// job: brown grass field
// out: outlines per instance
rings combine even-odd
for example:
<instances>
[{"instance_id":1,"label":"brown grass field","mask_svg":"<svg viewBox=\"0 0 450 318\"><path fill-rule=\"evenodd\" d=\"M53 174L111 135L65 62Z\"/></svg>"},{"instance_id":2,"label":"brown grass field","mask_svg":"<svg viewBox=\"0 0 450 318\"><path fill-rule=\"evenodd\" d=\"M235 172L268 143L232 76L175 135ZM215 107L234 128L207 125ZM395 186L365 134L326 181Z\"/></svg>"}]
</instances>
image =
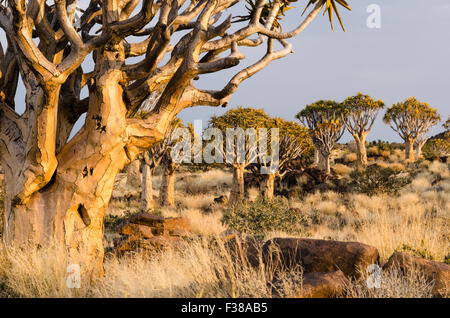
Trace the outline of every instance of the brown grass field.
<instances>
[{"instance_id":1,"label":"brown grass field","mask_svg":"<svg viewBox=\"0 0 450 318\"><path fill-rule=\"evenodd\" d=\"M125 193L137 194L140 189L127 186L125 173L118 176L108 213L104 240L107 253L104 262L105 276L96 282L83 283L80 289L69 289L66 285L66 260L54 249L28 250L17 250L0 246L0 296L5 297L256 297L291 296L294 287L302 278L301 271L282 273L279 278L281 282L276 291L269 283L274 275L269 266L253 268L244 261L240 262L233 261L221 244L211 247L210 240L234 232L222 220L227 207L214 204L214 198L229 192L232 178L230 170L220 168L194 172L182 168L176 175L176 209L155 209L154 213L166 216L183 216L190 220L195 238L186 242L182 248L170 249L151 255L136 255L118 258L107 252L112 248L112 239L118 235L111 224L120 219L139 212L139 202L119 200ZM450 165L442 162L423 160L415 164L415 171L409 184L399 190L398 194L379 194L371 196L354 192L341 193L330 191L307 193L287 201L290 208L301 210L303 221L296 233L288 233L281 228L262 232L261 240L266 240L275 237L304 237L333 240L361 242L377 247L383 264L394 251L403 251L441 262L450 260ZM384 274L381 288L370 289L365 286L364 280L350 282L343 297L431 297L431 287L419 272L411 272L405 275L392 271ZM349 180L355 156L349 149L343 148L334 155L338 158L344 158L344 162L332 166L334 172L341 180ZM396 150L385 154L377 164L407 173L407 168L402 162L402 151ZM152 184L157 195L161 177L157 173ZM250 189L250 200L257 200L258 189ZM369 156L379 150L369 148Z\"/></svg>"}]
</instances>

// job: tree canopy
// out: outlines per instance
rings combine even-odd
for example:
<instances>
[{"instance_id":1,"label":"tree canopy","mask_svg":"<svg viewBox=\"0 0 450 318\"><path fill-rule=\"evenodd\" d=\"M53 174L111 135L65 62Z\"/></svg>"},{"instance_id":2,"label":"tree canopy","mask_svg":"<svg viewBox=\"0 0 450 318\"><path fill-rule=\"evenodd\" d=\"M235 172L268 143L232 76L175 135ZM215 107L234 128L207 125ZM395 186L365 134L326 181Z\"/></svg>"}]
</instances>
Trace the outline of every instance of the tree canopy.
<instances>
[{"instance_id":1,"label":"tree canopy","mask_svg":"<svg viewBox=\"0 0 450 318\"><path fill-rule=\"evenodd\" d=\"M383 120L390 125L390 127L398 133L402 139L416 139L421 135L427 132L429 128L437 124L440 120L440 116L436 108L432 108L428 103L418 101L415 97L411 97L402 102L395 104L389 108L384 116Z\"/></svg>"}]
</instances>

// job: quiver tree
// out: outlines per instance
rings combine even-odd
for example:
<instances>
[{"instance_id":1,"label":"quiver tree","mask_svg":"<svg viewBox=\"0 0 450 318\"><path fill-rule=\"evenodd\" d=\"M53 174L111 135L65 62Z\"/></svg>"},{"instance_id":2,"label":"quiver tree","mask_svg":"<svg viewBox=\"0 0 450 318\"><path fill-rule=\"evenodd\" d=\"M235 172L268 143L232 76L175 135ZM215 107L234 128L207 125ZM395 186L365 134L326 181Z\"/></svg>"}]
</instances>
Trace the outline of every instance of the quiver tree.
<instances>
[{"instance_id":1,"label":"quiver tree","mask_svg":"<svg viewBox=\"0 0 450 318\"><path fill-rule=\"evenodd\" d=\"M341 115L341 119L345 127L354 138L357 146L357 161L360 166L367 166L366 138L371 129L380 110L384 107L384 103L380 100L376 101L368 95L364 95L359 92L356 96L348 97L342 104L343 110L343 114Z\"/></svg>"},{"instance_id":2,"label":"quiver tree","mask_svg":"<svg viewBox=\"0 0 450 318\"><path fill-rule=\"evenodd\" d=\"M141 200L140 207L143 212L146 212L150 210L154 207L153 188L153 174L155 169L159 166L166 149L167 149L169 139L165 138L164 140L151 147L148 151L144 152L140 157L140 161L142 173L142 179L141 186L142 190L141 195Z\"/></svg>"},{"instance_id":3,"label":"quiver tree","mask_svg":"<svg viewBox=\"0 0 450 318\"><path fill-rule=\"evenodd\" d=\"M404 141L405 145L405 157L406 161L414 161L414 144L429 131L429 129L440 121L440 116L437 111L437 109L432 108L426 103L418 101L414 96L402 102L395 104L388 109L383 119L393 130L397 132Z\"/></svg>"},{"instance_id":4,"label":"quiver tree","mask_svg":"<svg viewBox=\"0 0 450 318\"><path fill-rule=\"evenodd\" d=\"M171 123L171 129L166 138L155 147L151 147L150 151L153 152L153 156L160 164L162 168L162 178L159 193L158 204L162 207L175 207L175 171L183 162L187 163L191 163L191 158L196 156L197 152L202 150L194 147L193 142L195 136L193 127L189 122L186 128L184 127L182 121L177 118Z\"/></svg>"},{"instance_id":5,"label":"quiver tree","mask_svg":"<svg viewBox=\"0 0 450 318\"><path fill-rule=\"evenodd\" d=\"M342 137L345 127L341 119L342 115L342 108L340 104L334 101L327 101L321 100L319 101L307 106L295 116L300 120L303 124L309 128L309 133L314 146L319 154L319 166L325 173L330 174L330 157L333 149L338 140Z\"/></svg>"},{"instance_id":6,"label":"quiver tree","mask_svg":"<svg viewBox=\"0 0 450 318\"><path fill-rule=\"evenodd\" d=\"M276 159L269 155L270 160L262 160L261 156L259 156L257 165L253 166L254 173L260 173L262 167L265 167L267 172L263 180L260 185L260 192L262 197L266 199L272 199L274 195L275 183L275 179L278 178L282 179L285 174L291 171L293 162L301 157L305 153L311 150L312 148L311 140L308 134L308 130L303 126L294 122L284 120L279 118L272 119L271 128L278 128L278 158ZM272 146L271 142L268 146Z\"/></svg>"},{"instance_id":7,"label":"quiver tree","mask_svg":"<svg viewBox=\"0 0 450 318\"><path fill-rule=\"evenodd\" d=\"M0 27L5 33L8 46L0 50L0 155L6 178L5 221L4 237L7 243L39 245L44 246L51 242L65 247L73 262L78 262L84 271L92 269L94 275L100 274L103 257L103 218L110 199L115 178L119 171L146 150L163 139L171 122L183 108L198 106L226 106L231 97L241 83L274 61L293 52L287 40L301 33L325 7L333 12L335 2L347 5L342 1L311 0L313 6L295 29L285 32L273 27L283 9L291 1L276 1L258 0L238 27L230 30L232 15L221 19L220 14L241 2L234 0L201 0L197 1L171 0L90 0L80 18L74 21L76 2L64 0L12 0L0 5ZM262 58L237 72L223 88L216 90L204 90L195 87L194 80L204 75L238 67L239 61L245 57L238 49L243 46L255 47L266 45L267 49ZM26 87L25 112L19 115L15 103L19 75ZM143 118L134 118L146 100L159 90L161 95ZM82 113L87 115L82 127L70 141L70 133ZM82 98L81 91L86 86L88 95ZM275 41L281 45L281 49L275 48ZM86 71L86 64L94 67Z\"/></svg>"},{"instance_id":8,"label":"quiver tree","mask_svg":"<svg viewBox=\"0 0 450 318\"><path fill-rule=\"evenodd\" d=\"M221 116L213 116L209 123L209 127L219 129L226 138L226 151L221 150L226 164L232 168L233 174L231 193L229 203L231 205L242 201L245 197L244 173L246 168L251 164L257 162L258 154L258 142L259 128L271 128L271 118L261 109L246 108L238 107L240 108L230 110Z\"/></svg>"}]
</instances>

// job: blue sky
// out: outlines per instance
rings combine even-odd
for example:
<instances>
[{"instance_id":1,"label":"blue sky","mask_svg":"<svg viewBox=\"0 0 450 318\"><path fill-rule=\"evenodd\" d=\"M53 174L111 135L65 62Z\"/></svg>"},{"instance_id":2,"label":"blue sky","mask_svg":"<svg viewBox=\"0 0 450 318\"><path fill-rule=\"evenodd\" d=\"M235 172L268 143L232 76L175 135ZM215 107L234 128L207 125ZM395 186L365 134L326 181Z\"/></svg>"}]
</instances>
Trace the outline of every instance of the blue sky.
<instances>
[{"instance_id":1,"label":"blue sky","mask_svg":"<svg viewBox=\"0 0 450 318\"><path fill-rule=\"evenodd\" d=\"M335 32L331 31L326 17L318 16L303 33L291 40L295 53L273 63L268 67L243 83L233 97L228 108L197 107L183 111L179 116L185 121L203 120L205 126L211 115L220 115L230 108L240 106L262 108L270 115L295 121L295 115L306 105L320 99L331 99L340 101L360 91L382 100L389 106L408 97L414 96L438 109L444 121L450 114L450 0L348 0L353 11L340 10L347 32L343 32L335 20ZM221 89L237 70L233 69L202 77L197 83L198 88ZM367 140L381 139L392 141L401 141L398 135L388 126L381 121L381 113ZM306 0L300 0L294 3L297 7L289 11L283 23L283 30L290 30L297 25ZM369 15L367 9L370 4L378 4L381 9L381 29L368 29L366 22ZM247 58L239 67L244 67L253 62L264 53L264 49L242 49ZM22 83L16 97L19 113L24 107L24 88ZM81 118L72 132L78 131L85 118ZM442 130L441 123L433 129L432 135ZM89 70L93 65L88 61L82 65ZM347 133L341 141L347 141L352 139ZM233 8L234 14L239 8Z\"/></svg>"},{"instance_id":2,"label":"blue sky","mask_svg":"<svg viewBox=\"0 0 450 318\"><path fill-rule=\"evenodd\" d=\"M353 12L341 11L346 29L345 33L339 28L336 20L334 33L330 28L326 17L319 16L303 33L291 40L295 53L274 63L242 84L231 100L229 108L240 106L263 108L268 114L295 121L295 114L308 104L320 99L332 99L340 101L360 91L382 100L389 106L408 97L414 96L438 109L443 119L449 118L450 112L450 0L348 0ZM180 116L183 120L190 121L201 118L205 123L212 114L222 114L227 109L201 107L182 111ZM394 141L401 141L398 135L388 126L381 122L381 113L368 139L380 139ZM203 88L220 89L236 71L227 71L199 81L198 86ZM378 4L381 8L381 29L368 29L366 21L370 14L366 11L369 4ZM295 2L298 8L291 10L283 25L284 30L292 29L298 22L299 11L303 9L304 1ZM255 53L254 50L242 50L248 59L257 58L262 52ZM434 128L432 133L440 132L442 128L440 124ZM346 134L342 141L350 140L350 136Z\"/></svg>"}]
</instances>

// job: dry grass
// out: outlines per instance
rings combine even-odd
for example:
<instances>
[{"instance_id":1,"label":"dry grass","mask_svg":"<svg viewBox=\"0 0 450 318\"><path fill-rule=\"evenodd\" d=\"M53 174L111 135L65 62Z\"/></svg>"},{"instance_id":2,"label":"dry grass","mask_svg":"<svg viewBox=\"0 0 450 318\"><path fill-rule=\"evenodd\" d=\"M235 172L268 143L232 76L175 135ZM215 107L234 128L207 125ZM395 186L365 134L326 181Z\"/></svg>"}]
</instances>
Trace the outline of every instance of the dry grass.
<instances>
[{"instance_id":1,"label":"dry grass","mask_svg":"<svg viewBox=\"0 0 450 318\"><path fill-rule=\"evenodd\" d=\"M372 284L376 282L373 273L369 274L363 270L361 273L361 277L359 281L352 281L345 287L345 296L349 298L429 298L433 297L432 291L434 282L428 281L424 275L419 270L411 270L406 273L401 273L398 269L394 268L391 270L382 272L377 286Z\"/></svg>"},{"instance_id":2,"label":"dry grass","mask_svg":"<svg viewBox=\"0 0 450 318\"><path fill-rule=\"evenodd\" d=\"M333 171L338 174L344 176L348 176L353 170L353 169L346 165L342 164L335 164L333 167Z\"/></svg>"},{"instance_id":3,"label":"dry grass","mask_svg":"<svg viewBox=\"0 0 450 318\"><path fill-rule=\"evenodd\" d=\"M104 264L105 278L92 284L83 284L81 289L69 289L66 285L68 260L55 251L42 249L26 251L0 247L0 296L39 297L273 297L275 292L269 282L274 278L270 268L253 268L245 262L233 262L230 255L221 245L212 247L210 240L230 230L221 222L224 206L214 204L214 197L228 193L231 182L230 171L213 170L194 173L184 172L177 175L176 190L177 209L160 209L163 216L183 216L189 219L194 233L201 238L176 250L171 250L151 256L137 255L123 258L107 257ZM410 184L396 196L379 195L371 196L355 193L339 194L331 191L311 193L289 202L291 206L300 209L305 217L303 237L361 242L378 247L382 261L386 261L393 252L405 245L419 251L424 251L435 260L442 261L450 252L450 170L448 164L437 162L422 162L419 166L421 170ZM346 297L430 297L432 286L417 272L401 275L397 272L383 273L382 288L370 290L364 282L351 282L346 291ZM298 288L299 274L284 273L280 289L276 291L282 295L288 295ZM118 215L138 210L138 202L117 201L110 205L108 213ZM404 153L400 150L395 150L383 165L401 170L407 169L401 162ZM115 196L123 195L124 191L138 193L138 189L133 189L126 185L123 174L116 181ZM340 176L348 176L352 168L340 164L333 167ZM295 236L281 230L267 233L264 238ZM155 175L153 185L157 195L160 177ZM250 200L254 200L258 194L257 189L250 189ZM354 153L345 154L345 162L352 162Z\"/></svg>"},{"instance_id":4,"label":"dry grass","mask_svg":"<svg viewBox=\"0 0 450 318\"><path fill-rule=\"evenodd\" d=\"M60 255L56 258L54 250L17 250L0 248L1 267L0 274L0 288L7 296L22 297L269 297L286 295L282 288L276 289L270 283L278 277L281 286L293 286L293 281L301 281L301 273L286 272L282 275L275 276L274 267L269 264L252 267L247 260L243 251L236 257L232 256L220 239L210 241L203 239L173 249L169 249L162 253L150 255L135 255L121 258L107 257L104 264L105 276L100 280L92 282L81 279L81 288L67 288L67 259Z\"/></svg>"}]
</instances>

